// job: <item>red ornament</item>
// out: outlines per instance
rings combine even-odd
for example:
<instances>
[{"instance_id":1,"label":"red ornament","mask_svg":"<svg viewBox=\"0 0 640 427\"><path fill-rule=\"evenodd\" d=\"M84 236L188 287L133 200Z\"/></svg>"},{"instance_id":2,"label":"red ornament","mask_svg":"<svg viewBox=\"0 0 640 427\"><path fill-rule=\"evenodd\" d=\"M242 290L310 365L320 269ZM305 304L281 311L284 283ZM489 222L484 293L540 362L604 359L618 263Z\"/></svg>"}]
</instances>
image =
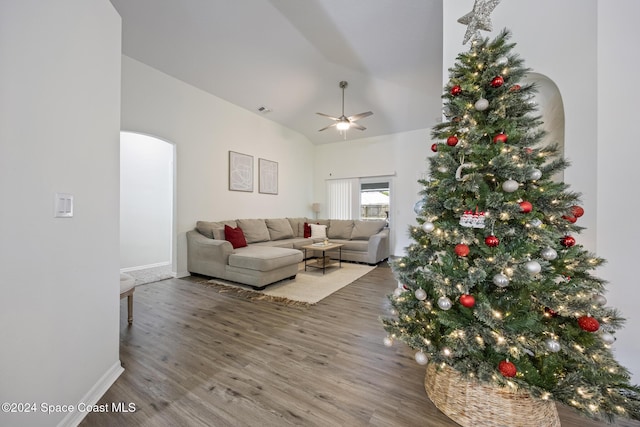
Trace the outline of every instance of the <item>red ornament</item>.
<instances>
[{"instance_id":1,"label":"red ornament","mask_svg":"<svg viewBox=\"0 0 640 427\"><path fill-rule=\"evenodd\" d=\"M431 149L433 152L437 152L437 145L435 142L433 145L432 143Z\"/></svg>"},{"instance_id":2,"label":"red ornament","mask_svg":"<svg viewBox=\"0 0 640 427\"><path fill-rule=\"evenodd\" d=\"M514 84L514 85L510 87L509 91L517 91L521 89L521 86L518 84Z\"/></svg>"},{"instance_id":3,"label":"red ornament","mask_svg":"<svg viewBox=\"0 0 640 427\"><path fill-rule=\"evenodd\" d=\"M454 135L447 137L447 145L451 146L455 146L458 142L458 138Z\"/></svg>"},{"instance_id":4,"label":"red ornament","mask_svg":"<svg viewBox=\"0 0 640 427\"><path fill-rule=\"evenodd\" d=\"M517 369L515 365L511 362L504 360L499 363L498 368L502 375L506 377L510 378L515 376L517 372Z\"/></svg>"},{"instance_id":5,"label":"red ornament","mask_svg":"<svg viewBox=\"0 0 640 427\"><path fill-rule=\"evenodd\" d=\"M499 244L499 239L494 235L490 235L485 238L485 244L490 247L497 247Z\"/></svg>"},{"instance_id":6,"label":"red ornament","mask_svg":"<svg viewBox=\"0 0 640 427\"><path fill-rule=\"evenodd\" d=\"M472 295L466 294L462 295L461 295L459 300L461 305L468 308L472 308L475 304L475 299Z\"/></svg>"},{"instance_id":7,"label":"red ornament","mask_svg":"<svg viewBox=\"0 0 640 427\"><path fill-rule=\"evenodd\" d=\"M529 147L525 147L527 148L524 148L524 150L527 155L531 155L533 153L533 149Z\"/></svg>"},{"instance_id":8,"label":"red ornament","mask_svg":"<svg viewBox=\"0 0 640 427\"><path fill-rule=\"evenodd\" d=\"M508 139L508 136L506 135L507 134L501 133L494 136L493 141L495 143L506 143Z\"/></svg>"},{"instance_id":9,"label":"red ornament","mask_svg":"<svg viewBox=\"0 0 640 427\"><path fill-rule=\"evenodd\" d=\"M562 237L560 241L560 243L564 246L568 248L574 246L576 242L574 237L570 236L571 235L567 235L563 237Z\"/></svg>"},{"instance_id":10,"label":"red ornament","mask_svg":"<svg viewBox=\"0 0 640 427\"><path fill-rule=\"evenodd\" d=\"M579 218L583 216L584 214L584 210L582 207L575 205L570 207L571 211L574 217Z\"/></svg>"},{"instance_id":11,"label":"red ornament","mask_svg":"<svg viewBox=\"0 0 640 427\"><path fill-rule=\"evenodd\" d=\"M452 87L450 91L451 95L455 96L459 95L462 91L462 88L458 85L456 85Z\"/></svg>"},{"instance_id":12,"label":"red ornament","mask_svg":"<svg viewBox=\"0 0 640 427\"><path fill-rule=\"evenodd\" d=\"M527 201L523 201L519 203L521 210L521 212L525 213L529 213L532 211L533 207L531 203Z\"/></svg>"},{"instance_id":13,"label":"red ornament","mask_svg":"<svg viewBox=\"0 0 640 427\"><path fill-rule=\"evenodd\" d=\"M464 244L459 244L455 246L455 252L458 256L462 257L466 257L469 254L470 250L468 245Z\"/></svg>"},{"instance_id":14,"label":"red ornament","mask_svg":"<svg viewBox=\"0 0 640 427\"><path fill-rule=\"evenodd\" d=\"M571 223L575 223L577 220L578 219L574 216L564 215L561 217Z\"/></svg>"},{"instance_id":15,"label":"red ornament","mask_svg":"<svg viewBox=\"0 0 640 427\"><path fill-rule=\"evenodd\" d=\"M598 320L592 317L588 316L583 316L579 318L578 319L578 323L579 327L585 331L590 332L596 332L599 328L599 324Z\"/></svg>"},{"instance_id":16,"label":"red ornament","mask_svg":"<svg viewBox=\"0 0 640 427\"><path fill-rule=\"evenodd\" d=\"M490 83L492 87L497 88L503 85L504 84L504 80L502 76L497 76L492 79L491 83Z\"/></svg>"}]
</instances>

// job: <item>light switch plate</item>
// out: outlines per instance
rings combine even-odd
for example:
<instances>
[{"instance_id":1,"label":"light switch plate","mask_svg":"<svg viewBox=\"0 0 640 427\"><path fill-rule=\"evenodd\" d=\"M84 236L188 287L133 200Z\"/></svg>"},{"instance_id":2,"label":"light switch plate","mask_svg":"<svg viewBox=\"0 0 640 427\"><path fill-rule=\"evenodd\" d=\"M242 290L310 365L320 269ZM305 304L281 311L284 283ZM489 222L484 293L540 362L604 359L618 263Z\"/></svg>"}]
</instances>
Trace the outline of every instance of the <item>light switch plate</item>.
<instances>
[{"instance_id":1,"label":"light switch plate","mask_svg":"<svg viewBox=\"0 0 640 427\"><path fill-rule=\"evenodd\" d=\"M54 216L57 218L69 218L73 217L73 195L68 193L56 193L54 201Z\"/></svg>"}]
</instances>

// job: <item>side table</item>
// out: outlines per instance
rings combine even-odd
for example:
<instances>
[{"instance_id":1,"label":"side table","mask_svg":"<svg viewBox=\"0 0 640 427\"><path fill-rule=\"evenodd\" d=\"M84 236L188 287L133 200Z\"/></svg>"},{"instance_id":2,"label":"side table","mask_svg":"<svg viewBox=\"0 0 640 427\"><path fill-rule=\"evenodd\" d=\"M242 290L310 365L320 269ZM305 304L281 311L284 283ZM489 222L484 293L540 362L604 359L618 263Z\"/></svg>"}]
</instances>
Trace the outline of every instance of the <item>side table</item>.
<instances>
[{"instance_id":1,"label":"side table","mask_svg":"<svg viewBox=\"0 0 640 427\"><path fill-rule=\"evenodd\" d=\"M302 249L304 249L305 267L305 271L307 271L307 267L322 269L324 275L327 266L335 265L334 264L331 259L326 254L327 251L338 249L338 268L341 268L341 251L344 244L334 243L329 243L327 244L314 244L303 246ZM322 252L322 257L315 257L316 263L309 263L307 256L307 250L313 250Z\"/></svg>"}]
</instances>

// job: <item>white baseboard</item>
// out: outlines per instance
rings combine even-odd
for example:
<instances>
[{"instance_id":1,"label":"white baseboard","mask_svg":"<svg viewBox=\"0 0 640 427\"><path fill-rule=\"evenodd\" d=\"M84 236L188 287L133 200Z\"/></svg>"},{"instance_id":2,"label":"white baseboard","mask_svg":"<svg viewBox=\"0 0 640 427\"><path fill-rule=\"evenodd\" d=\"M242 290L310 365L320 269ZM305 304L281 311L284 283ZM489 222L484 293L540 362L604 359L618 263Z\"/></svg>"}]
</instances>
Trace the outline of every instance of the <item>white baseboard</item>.
<instances>
[{"instance_id":1,"label":"white baseboard","mask_svg":"<svg viewBox=\"0 0 640 427\"><path fill-rule=\"evenodd\" d=\"M99 400L107 391L124 371L119 360L118 360L98 381L75 406L77 408L80 403L87 406L96 404ZM77 427L89 412L72 411L74 412L68 412L58 425L58 427Z\"/></svg>"},{"instance_id":2,"label":"white baseboard","mask_svg":"<svg viewBox=\"0 0 640 427\"><path fill-rule=\"evenodd\" d=\"M163 263L158 263L140 266L130 267L120 269L120 272L123 273L134 271L147 269L161 267L167 266L171 266L171 262L161 262Z\"/></svg>"}]
</instances>

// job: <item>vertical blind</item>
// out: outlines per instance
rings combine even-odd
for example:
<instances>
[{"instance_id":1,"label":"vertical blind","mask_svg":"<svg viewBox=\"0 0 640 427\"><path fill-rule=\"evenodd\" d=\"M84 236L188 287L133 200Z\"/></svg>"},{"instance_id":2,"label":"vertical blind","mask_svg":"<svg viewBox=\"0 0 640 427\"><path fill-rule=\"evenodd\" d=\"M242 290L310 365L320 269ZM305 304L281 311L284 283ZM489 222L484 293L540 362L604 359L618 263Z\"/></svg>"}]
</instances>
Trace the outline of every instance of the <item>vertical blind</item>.
<instances>
[{"instance_id":1,"label":"vertical blind","mask_svg":"<svg viewBox=\"0 0 640 427\"><path fill-rule=\"evenodd\" d=\"M327 195L327 209L328 218L337 219L355 219L359 218L359 179L339 179L326 181Z\"/></svg>"}]
</instances>

